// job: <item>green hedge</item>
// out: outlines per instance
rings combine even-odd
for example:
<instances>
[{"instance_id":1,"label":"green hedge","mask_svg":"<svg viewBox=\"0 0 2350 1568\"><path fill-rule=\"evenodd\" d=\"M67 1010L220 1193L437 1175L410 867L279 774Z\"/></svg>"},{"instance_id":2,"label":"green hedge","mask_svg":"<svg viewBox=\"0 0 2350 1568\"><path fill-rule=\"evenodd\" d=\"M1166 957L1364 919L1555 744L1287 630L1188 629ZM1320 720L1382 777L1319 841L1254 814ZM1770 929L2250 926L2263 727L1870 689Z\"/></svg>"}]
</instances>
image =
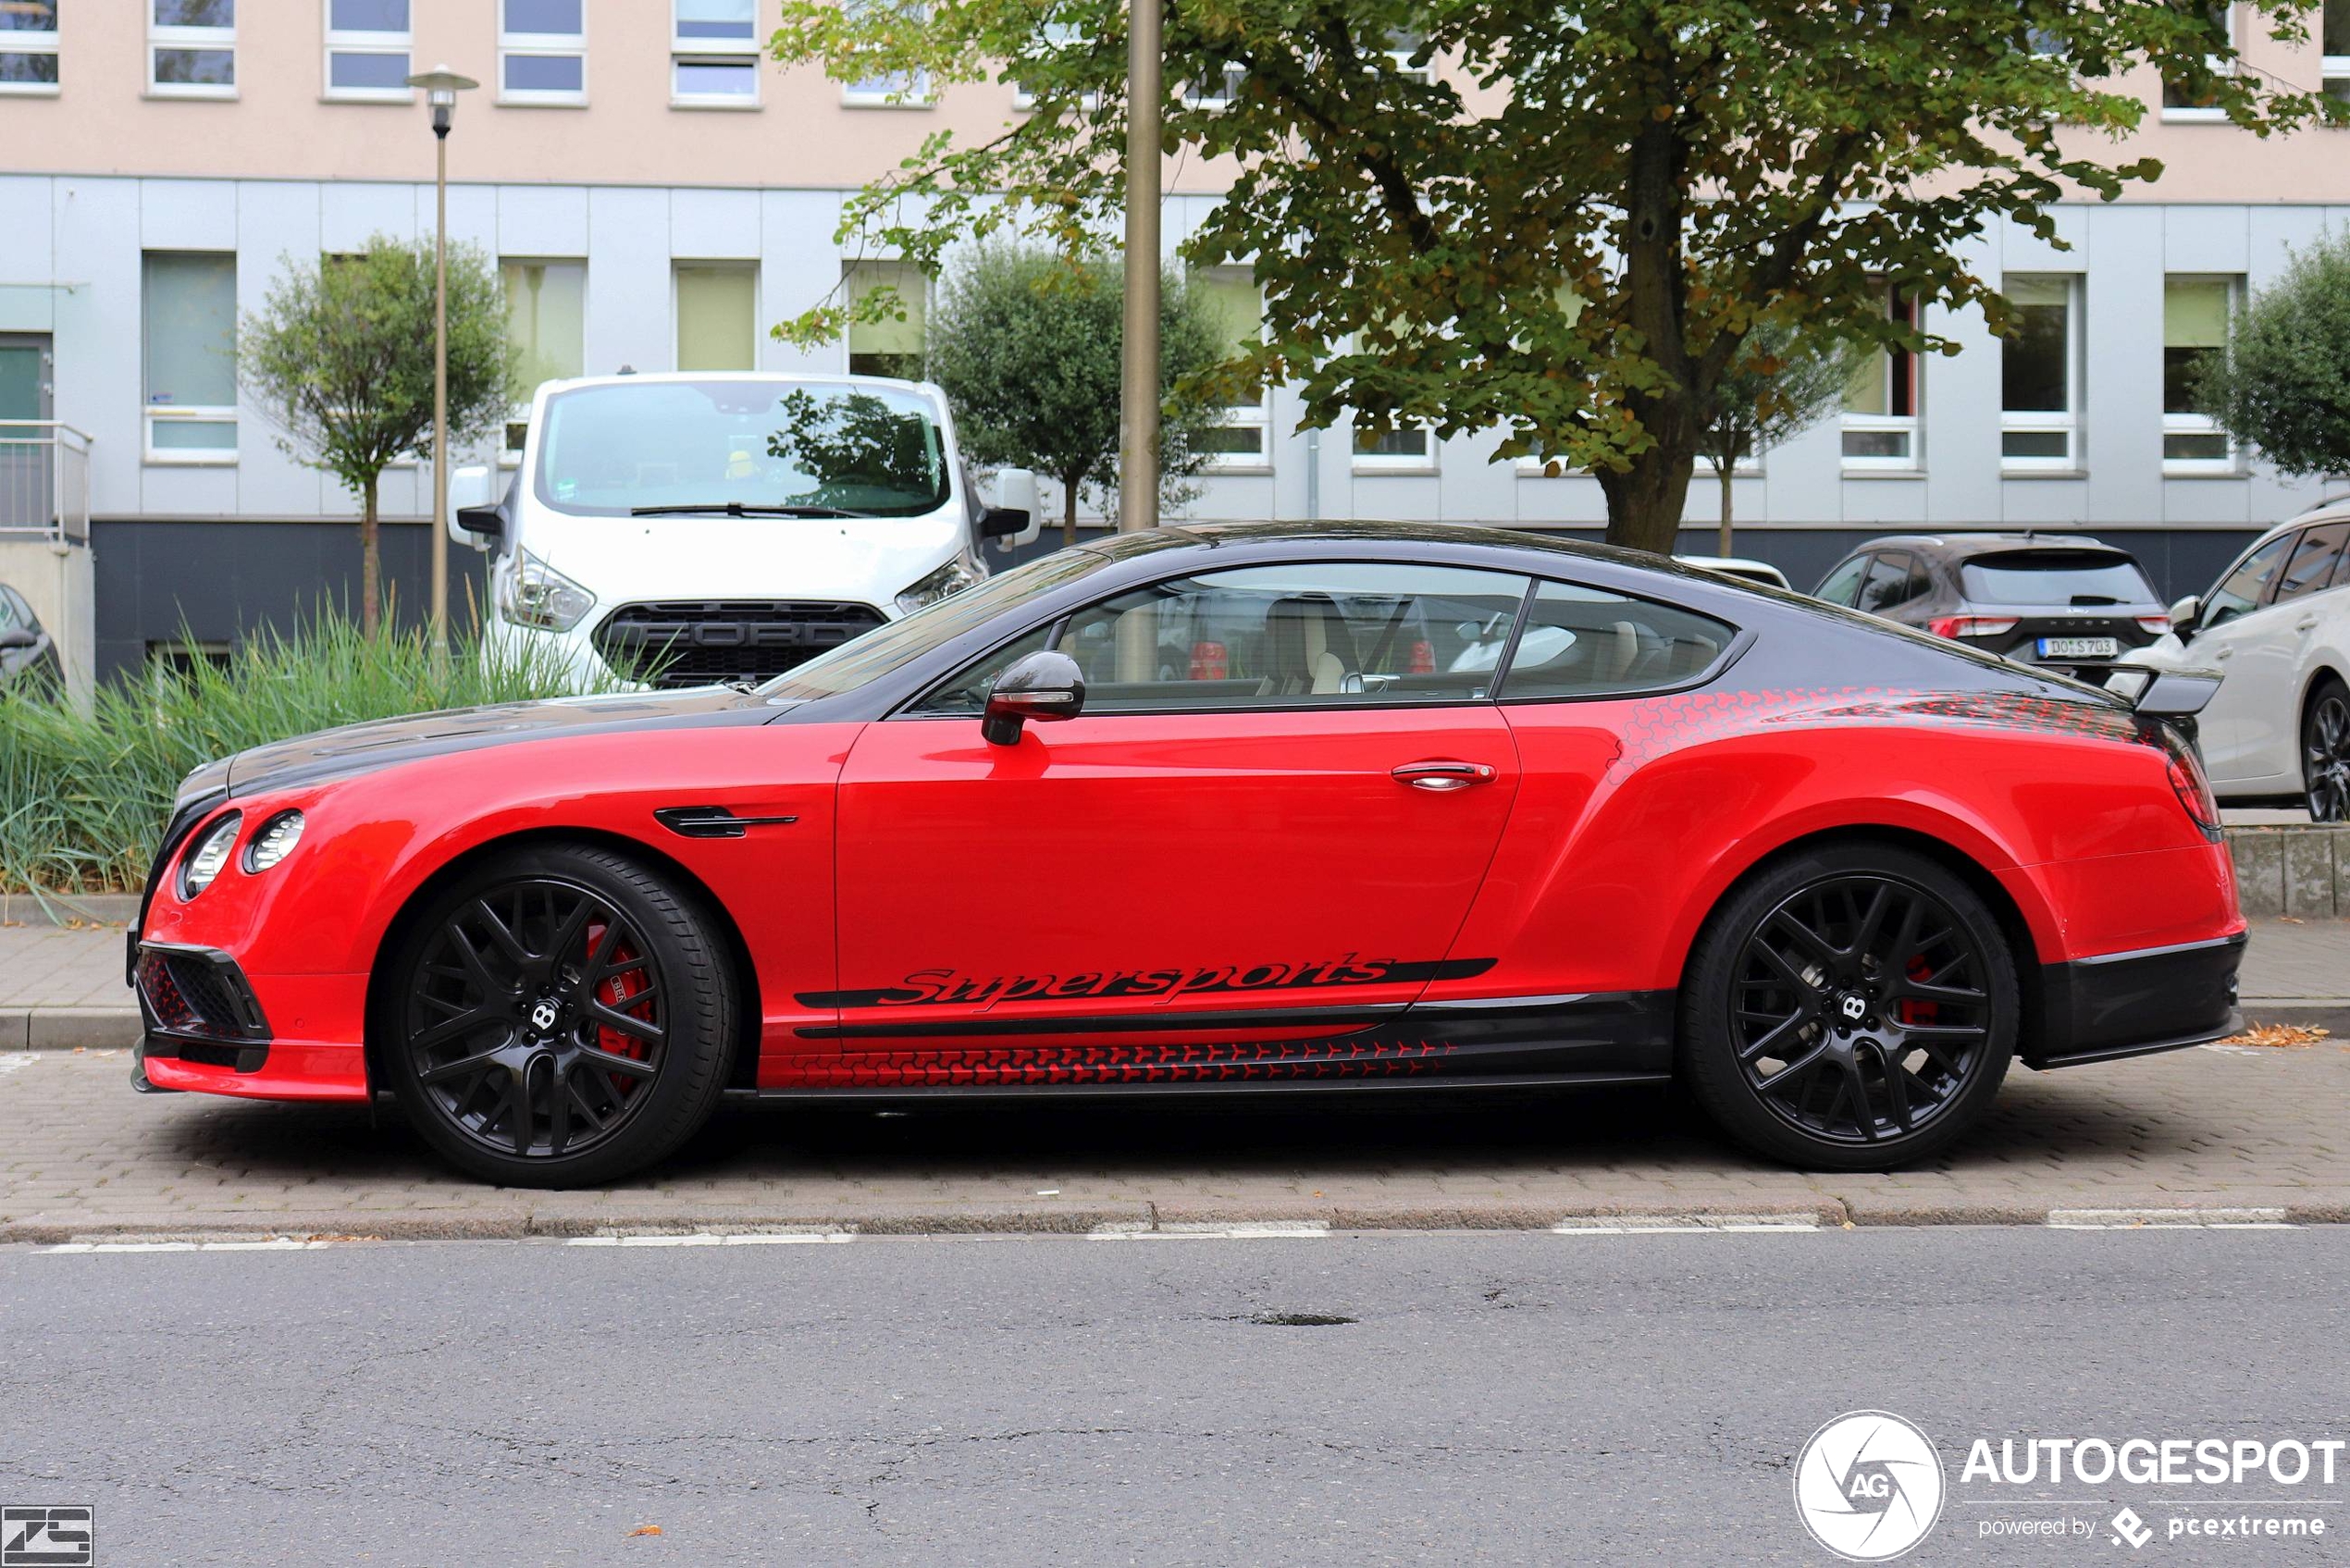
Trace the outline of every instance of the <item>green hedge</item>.
<instances>
[{"instance_id":1,"label":"green hedge","mask_svg":"<svg viewBox=\"0 0 2350 1568\"><path fill-rule=\"evenodd\" d=\"M0 888L81 893L137 891L180 781L197 765L248 747L356 722L440 710L566 694L578 688L564 668L538 653L485 657L471 636L457 636L445 667L438 669L421 633L387 633L370 640L340 613L328 611L283 635L266 628L242 642L224 665L200 661L185 671L157 671L100 688L88 710L78 708L46 680L20 681L0 692Z\"/></svg>"}]
</instances>

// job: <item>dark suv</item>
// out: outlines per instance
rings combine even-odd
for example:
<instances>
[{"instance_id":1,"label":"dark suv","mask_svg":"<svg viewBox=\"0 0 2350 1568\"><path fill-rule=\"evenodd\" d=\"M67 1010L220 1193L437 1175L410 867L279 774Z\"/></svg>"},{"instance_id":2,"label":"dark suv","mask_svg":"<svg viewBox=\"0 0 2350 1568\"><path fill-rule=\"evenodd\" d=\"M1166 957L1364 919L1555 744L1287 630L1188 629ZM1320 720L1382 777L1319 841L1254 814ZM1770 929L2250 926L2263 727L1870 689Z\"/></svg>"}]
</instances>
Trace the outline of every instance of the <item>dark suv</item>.
<instances>
[{"instance_id":1,"label":"dark suv","mask_svg":"<svg viewBox=\"0 0 2350 1568\"><path fill-rule=\"evenodd\" d=\"M2170 628L2168 612L2133 555L2086 537L2028 533L1888 537L1870 542L1829 572L1813 595L2026 663L2099 682L2119 654L2153 643Z\"/></svg>"}]
</instances>

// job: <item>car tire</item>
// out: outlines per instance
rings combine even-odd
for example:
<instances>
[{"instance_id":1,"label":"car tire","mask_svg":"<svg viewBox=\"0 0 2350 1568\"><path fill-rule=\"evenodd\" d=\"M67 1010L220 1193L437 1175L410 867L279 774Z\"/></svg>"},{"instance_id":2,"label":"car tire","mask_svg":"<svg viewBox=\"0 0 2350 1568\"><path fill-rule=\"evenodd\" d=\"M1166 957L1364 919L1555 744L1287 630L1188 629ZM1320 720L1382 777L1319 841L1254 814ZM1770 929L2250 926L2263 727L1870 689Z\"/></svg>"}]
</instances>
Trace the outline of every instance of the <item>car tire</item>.
<instances>
[{"instance_id":1,"label":"car tire","mask_svg":"<svg viewBox=\"0 0 2350 1568\"><path fill-rule=\"evenodd\" d=\"M2014 1053L2021 1014L2014 960L1998 919L1967 883L1930 858L1895 845L1853 843L1800 852L1772 863L1734 888L1713 913L1692 951L1681 989L1676 1073L1714 1121L1748 1150L1811 1170L1883 1170L1934 1157L1963 1137L1994 1099Z\"/></svg>"},{"instance_id":2,"label":"car tire","mask_svg":"<svg viewBox=\"0 0 2350 1568\"><path fill-rule=\"evenodd\" d=\"M2328 675L2315 686L2302 725L2302 769L2307 809L2313 822L2350 821L2350 690L2339 680Z\"/></svg>"},{"instance_id":3,"label":"car tire","mask_svg":"<svg viewBox=\"0 0 2350 1568\"><path fill-rule=\"evenodd\" d=\"M494 855L432 894L407 922L377 989L377 1068L421 1137L444 1157L473 1175L505 1186L550 1188L600 1185L639 1171L671 1154L707 1121L725 1085L736 1036L735 989L727 945L699 903L632 858L597 846L543 844Z\"/></svg>"}]
</instances>

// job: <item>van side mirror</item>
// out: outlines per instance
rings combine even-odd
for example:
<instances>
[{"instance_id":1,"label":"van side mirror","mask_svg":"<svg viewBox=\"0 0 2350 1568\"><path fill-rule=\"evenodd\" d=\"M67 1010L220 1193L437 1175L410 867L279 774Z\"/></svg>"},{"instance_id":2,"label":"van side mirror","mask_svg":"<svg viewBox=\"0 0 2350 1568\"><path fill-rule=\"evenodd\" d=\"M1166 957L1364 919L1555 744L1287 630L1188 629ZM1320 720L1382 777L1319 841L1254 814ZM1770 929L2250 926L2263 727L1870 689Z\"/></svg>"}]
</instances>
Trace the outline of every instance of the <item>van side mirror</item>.
<instances>
[{"instance_id":1,"label":"van side mirror","mask_svg":"<svg viewBox=\"0 0 2350 1568\"><path fill-rule=\"evenodd\" d=\"M1042 523L1036 476L1032 470L1017 468L998 469L994 481L998 503L984 510L980 522L980 537L1002 540L1008 548L1033 542L1038 536Z\"/></svg>"},{"instance_id":2,"label":"van side mirror","mask_svg":"<svg viewBox=\"0 0 2350 1568\"><path fill-rule=\"evenodd\" d=\"M444 524L453 542L486 550L503 534L503 522L494 509L494 475L489 465L470 464L451 469L448 488L450 513Z\"/></svg>"},{"instance_id":3,"label":"van side mirror","mask_svg":"<svg viewBox=\"0 0 2350 1568\"><path fill-rule=\"evenodd\" d=\"M1085 686L1081 668L1068 654L1042 649L1016 661L998 676L989 691L983 710L982 735L990 745L1017 746L1026 720L1058 721L1075 717L1082 709Z\"/></svg>"},{"instance_id":4,"label":"van side mirror","mask_svg":"<svg viewBox=\"0 0 2350 1568\"><path fill-rule=\"evenodd\" d=\"M2202 608L2200 596L2190 595L2182 598L2172 603L2169 609L2171 630L2183 642L2189 638L2196 628Z\"/></svg>"},{"instance_id":5,"label":"van side mirror","mask_svg":"<svg viewBox=\"0 0 2350 1568\"><path fill-rule=\"evenodd\" d=\"M0 650L19 650L37 646L41 639L40 635L28 628L20 626L13 626L0 631Z\"/></svg>"}]
</instances>

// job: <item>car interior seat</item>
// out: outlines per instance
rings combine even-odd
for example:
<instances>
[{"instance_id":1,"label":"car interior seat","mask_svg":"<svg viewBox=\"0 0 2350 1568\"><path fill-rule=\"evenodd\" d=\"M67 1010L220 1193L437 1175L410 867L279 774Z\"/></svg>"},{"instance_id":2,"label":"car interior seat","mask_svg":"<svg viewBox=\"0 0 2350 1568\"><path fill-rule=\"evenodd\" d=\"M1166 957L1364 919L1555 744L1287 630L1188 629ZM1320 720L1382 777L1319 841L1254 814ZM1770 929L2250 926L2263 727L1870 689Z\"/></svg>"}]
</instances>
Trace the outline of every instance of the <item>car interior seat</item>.
<instances>
[{"instance_id":1,"label":"car interior seat","mask_svg":"<svg viewBox=\"0 0 2350 1568\"><path fill-rule=\"evenodd\" d=\"M1351 631L1338 604L1328 594L1307 593L1277 599L1268 609L1265 631L1267 673L1259 687L1261 696L1330 695L1364 690Z\"/></svg>"}]
</instances>

